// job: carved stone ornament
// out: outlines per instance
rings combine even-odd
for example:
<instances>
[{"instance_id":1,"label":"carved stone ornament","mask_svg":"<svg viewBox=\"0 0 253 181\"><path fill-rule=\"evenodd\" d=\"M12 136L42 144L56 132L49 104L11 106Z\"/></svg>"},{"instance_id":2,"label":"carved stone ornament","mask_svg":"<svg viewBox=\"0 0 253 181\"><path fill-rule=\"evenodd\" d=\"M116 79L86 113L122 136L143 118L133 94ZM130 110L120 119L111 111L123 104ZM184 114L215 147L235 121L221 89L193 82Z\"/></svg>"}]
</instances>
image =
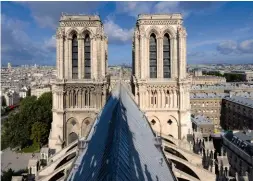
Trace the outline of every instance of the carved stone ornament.
<instances>
[{"instance_id":1,"label":"carved stone ornament","mask_svg":"<svg viewBox=\"0 0 253 181\"><path fill-rule=\"evenodd\" d=\"M91 26L95 27L99 25L101 23L94 21L62 21L60 24L60 26L65 27L86 27L84 26L88 27L92 27Z\"/></svg>"},{"instance_id":2,"label":"carved stone ornament","mask_svg":"<svg viewBox=\"0 0 253 181\"><path fill-rule=\"evenodd\" d=\"M186 29L184 27L180 26L178 28L178 33L179 37L186 37L187 36Z\"/></svg>"},{"instance_id":3,"label":"carved stone ornament","mask_svg":"<svg viewBox=\"0 0 253 181\"><path fill-rule=\"evenodd\" d=\"M181 21L179 20L142 20L144 21L140 21L139 24L142 25L180 25L181 23Z\"/></svg>"},{"instance_id":4,"label":"carved stone ornament","mask_svg":"<svg viewBox=\"0 0 253 181\"><path fill-rule=\"evenodd\" d=\"M59 39L63 38L65 33L65 32L64 28L58 27L60 28L57 28L56 38Z\"/></svg>"}]
</instances>

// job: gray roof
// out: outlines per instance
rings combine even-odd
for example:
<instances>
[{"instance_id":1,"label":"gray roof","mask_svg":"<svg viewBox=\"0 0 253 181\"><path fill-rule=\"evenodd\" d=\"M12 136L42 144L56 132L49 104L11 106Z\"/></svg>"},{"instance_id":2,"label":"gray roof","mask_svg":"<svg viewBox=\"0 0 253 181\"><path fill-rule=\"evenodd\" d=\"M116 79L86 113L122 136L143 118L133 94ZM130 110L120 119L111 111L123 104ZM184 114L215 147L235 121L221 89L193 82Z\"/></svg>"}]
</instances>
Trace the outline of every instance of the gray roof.
<instances>
[{"instance_id":1,"label":"gray roof","mask_svg":"<svg viewBox=\"0 0 253 181\"><path fill-rule=\"evenodd\" d=\"M191 121L198 125L206 125L213 124L212 121L201 115L198 115L194 117L191 117Z\"/></svg>"},{"instance_id":2,"label":"gray roof","mask_svg":"<svg viewBox=\"0 0 253 181\"><path fill-rule=\"evenodd\" d=\"M203 99L218 98L223 98L227 96L229 96L229 94L227 93L191 93L190 96L191 99Z\"/></svg>"},{"instance_id":3,"label":"gray roof","mask_svg":"<svg viewBox=\"0 0 253 181\"><path fill-rule=\"evenodd\" d=\"M253 100L251 99L246 98L237 96L233 96L231 97L227 97L223 99L239 104L243 105L247 107L253 108Z\"/></svg>"},{"instance_id":4,"label":"gray roof","mask_svg":"<svg viewBox=\"0 0 253 181\"><path fill-rule=\"evenodd\" d=\"M72 169L69 175L68 180L74 181L83 180L95 181L99 180L122 181L135 181L139 180L144 181L150 181L154 180L165 181L171 181L176 179L168 165L166 159L163 154L161 149L155 146L155 137L149 124L145 117L132 98L126 87L118 83L112 92L112 96L108 100L106 104L98 116L88 137L88 143L85 150L77 159L75 163L78 167Z\"/></svg>"}]
</instances>

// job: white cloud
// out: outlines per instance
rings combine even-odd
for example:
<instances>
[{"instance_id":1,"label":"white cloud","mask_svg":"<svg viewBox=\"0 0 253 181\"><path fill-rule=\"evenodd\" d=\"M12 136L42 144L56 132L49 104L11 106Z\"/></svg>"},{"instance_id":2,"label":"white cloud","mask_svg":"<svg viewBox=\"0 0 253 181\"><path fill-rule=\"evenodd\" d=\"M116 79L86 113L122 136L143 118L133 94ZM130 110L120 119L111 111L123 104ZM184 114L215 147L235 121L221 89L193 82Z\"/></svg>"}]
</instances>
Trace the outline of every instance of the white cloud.
<instances>
[{"instance_id":1,"label":"white cloud","mask_svg":"<svg viewBox=\"0 0 253 181\"><path fill-rule=\"evenodd\" d=\"M253 53L253 39L249 39L251 40L246 40L240 43L238 48L239 48L240 51L244 53Z\"/></svg>"},{"instance_id":2,"label":"white cloud","mask_svg":"<svg viewBox=\"0 0 253 181\"><path fill-rule=\"evenodd\" d=\"M89 1L81 2L82 1L76 2L67 1L61 2L41 2L37 1L39 2L15 2L27 7L31 10L31 14L34 19L37 23L39 25L44 28L46 27L54 29L58 26L58 22L62 12L64 12L72 14L94 14L94 13L97 9L98 8L106 4L106 2L87 2Z\"/></svg>"},{"instance_id":3,"label":"white cloud","mask_svg":"<svg viewBox=\"0 0 253 181\"><path fill-rule=\"evenodd\" d=\"M3 18L1 23L2 27L2 33L1 31L2 37L1 48L2 58L2 62L19 62L19 64L25 63L29 63L40 62L45 60L49 61L47 60L52 57L52 53L56 51L52 48L53 46L53 40L51 37L49 40L45 40L45 42L41 42L33 41L30 36L26 33L26 30L28 23L2 15Z\"/></svg>"},{"instance_id":4,"label":"white cloud","mask_svg":"<svg viewBox=\"0 0 253 181\"><path fill-rule=\"evenodd\" d=\"M252 54L253 52L253 39L248 39L250 40L245 40L239 43L235 42L237 41L230 40L224 41L220 43L217 47L218 52L226 55L234 53L239 54Z\"/></svg>"},{"instance_id":5,"label":"white cloud","mask_svg":"<svg viewBox=\"0 0 253 181\"><path fill-rule=\"evenodd\" d=\"M220 7L225 3L223 2L186 2L178 1L172 2L174 1L167 2L169 1L155 2L134 2L130 1L132 2L117 2L116 5L117 13L126 13L131 16L135 17L139 14L160 13L175 13L179 12L183 14L184 18L188 16L193 13L209 13L216 9Z\"/></svg>"},{"instance_id":6,"label":"white cloud","mask_svg":"<svg viewBox=\"0 0 253 181\"><path fill-rule=\"evenodd\" d=\"M217 50L222 54L228 54L235 53L237 50L237 42L236 42L232 40L226 40L228 41L224 41L220 43L217 47Z\"/></svg>"},{"instance_id":7,"label":"white cloud","mask_svg":"<svg viewBox=\"0 0 253 181\"><path fill-rule=\"evenodd\" d=\"M124 29L122 28L118 25L114 23L112 19L107 19L104 24L104 28L106 35L108 35L110 44L111 43L117 43L121 42L122 43L129 42L132 38L134 29Z\"/></svg>"}]
</instances>

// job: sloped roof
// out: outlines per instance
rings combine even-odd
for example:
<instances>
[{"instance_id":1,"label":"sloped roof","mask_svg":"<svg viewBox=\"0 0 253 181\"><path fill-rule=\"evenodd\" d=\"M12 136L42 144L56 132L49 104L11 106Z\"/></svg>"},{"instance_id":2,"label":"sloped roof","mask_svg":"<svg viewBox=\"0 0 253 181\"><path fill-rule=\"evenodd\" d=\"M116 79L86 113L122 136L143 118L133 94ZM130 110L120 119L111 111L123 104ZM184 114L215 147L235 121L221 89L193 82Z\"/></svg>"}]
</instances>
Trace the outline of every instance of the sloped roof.
<instances>
[{"instance_id":1,"label":"sloped roof","mask_svg":"<svg viewBox=\"0 0 253 181\"><path fill-rule=\"evenodd\" d=\"M176 179L168 165L161 149L155 146L154 135L145 117L129 94L124 86L118 83L113 91L111 96L102 110L93 126L92 130L88 137L88 144L84 152L77 159L75 164L80 165L75 169L74 167L70 172L68 180L73 181L85 180L94 181L102 180L119 181L158 181L171 181Z\"/></svg>"}]
</instances>

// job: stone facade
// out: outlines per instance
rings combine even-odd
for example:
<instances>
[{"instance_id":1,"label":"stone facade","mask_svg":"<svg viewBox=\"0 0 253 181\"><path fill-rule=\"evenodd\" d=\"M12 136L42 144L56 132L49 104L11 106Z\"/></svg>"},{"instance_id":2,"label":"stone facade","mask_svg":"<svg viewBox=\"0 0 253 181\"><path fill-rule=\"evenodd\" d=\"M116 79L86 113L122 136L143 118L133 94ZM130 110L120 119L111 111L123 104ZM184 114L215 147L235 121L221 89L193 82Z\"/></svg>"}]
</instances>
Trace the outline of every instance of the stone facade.
<instances>
[{"instance_id":1,"label":"stone facade","mask_svg":"<svg viewBox=\"0 0 253 181\"><path fill-rule=\"evenodd\" d=\"M222 77L215 76L211 76L205 75L207 76L193 76L192 79L192 85L212 85L226 83L226 78Z\"/></svg>"},{"instance_id":2,"label":"stone facade","mask_svg":"<svg viewBox=\"0 0 253 181\"><path fill-rule=\"evenodd\" d=\"M99 16L75 15L62 15L59 26L56 33L56 54L57 80L52 84L53 102L53 120L49 140L49 149L61 150L64 145L67 145L79 137L85 137L88 133L92 125L97 114L106 102L106 97L108 93L108 82L106 77L107 67L108 40L104 33L103 26Z\"/></svg>"},{"instance_id":3,"label":"stone facade","mask_svg":"<svg viewBox=\"0 0 253 181\"><path fill-rule=\"evenodd\" d=\"M253 130L253 100L246 98L235 96L230 96L232 97L227 97L223 99L222 100L221 111L220 124L223 129L228 130L241 130L246 129Z\"/></svg>"},{"instance_id":4,"label":"stone facade","mask_svg":"<svg viewBox=\"0 0 253 181\"><path fill-rule=\"evenodd\" d=\"M190 110L190 97L189 93L191 81L190 77L187 76L186 69L186 31L182 24L183 20L181 14L149 15L141 14L138 18L136 27L134 32L133 43L133 65L132 90L136 100L141 109L146 115L154 130L165 135L171 135L176 138L180 139L184 137L191 131Z\"/></svg>"}]
</instances>

